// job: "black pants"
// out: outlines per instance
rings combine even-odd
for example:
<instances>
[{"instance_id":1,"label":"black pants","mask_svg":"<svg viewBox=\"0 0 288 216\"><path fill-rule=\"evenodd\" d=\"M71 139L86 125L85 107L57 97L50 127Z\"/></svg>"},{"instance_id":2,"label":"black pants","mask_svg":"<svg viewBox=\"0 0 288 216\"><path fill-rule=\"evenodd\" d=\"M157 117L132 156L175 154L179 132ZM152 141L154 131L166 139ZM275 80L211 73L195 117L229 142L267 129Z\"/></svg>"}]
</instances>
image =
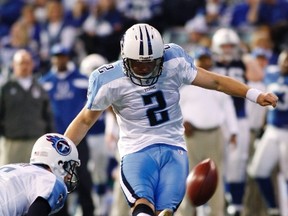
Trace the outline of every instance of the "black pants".
<instances>
[{"instance_id":1,"label":"black pants","mask_svg":"<svg viewBox=\"0 0 288 216\"><path fill-rule=\"evenodd\" d=\"M88 146L86 140L87 139L83 139L77 147L81 164L81 165L77 170L79 178L79 184L77 188L73 193L78 193L79 203L81 206L83 214L83 216L93 216L94 208L95 208L93 203L92 194L92 190L93 186L92 179L91 175L87 168L87 164L89 159L89 155ZM68 211L67 200L64 206L58 213L54 214L54 216L69 216Z\"/></svg>"}]
</instances>

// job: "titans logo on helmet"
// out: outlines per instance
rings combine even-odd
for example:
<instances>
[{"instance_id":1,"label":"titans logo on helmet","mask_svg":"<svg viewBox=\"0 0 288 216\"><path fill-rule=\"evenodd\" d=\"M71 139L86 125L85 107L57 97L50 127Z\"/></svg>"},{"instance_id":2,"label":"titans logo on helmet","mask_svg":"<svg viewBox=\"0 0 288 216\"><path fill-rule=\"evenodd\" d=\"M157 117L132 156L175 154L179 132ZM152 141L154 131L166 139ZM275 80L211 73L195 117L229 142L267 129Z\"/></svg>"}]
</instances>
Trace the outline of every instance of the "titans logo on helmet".
<instances>
[{"instance_id":1,"label":"titans logo on helmet","mask_svg":"<svg viewBox=\"0 0 288 216\"><path fill-rule=\"evenodd\" d=\"M61 138L62 137L48 135L46 138L46 139L52 143L52 145L59 154L64 156L69 155L72 149L71 147L65 139Z\"/></svg>"}]
</instances>

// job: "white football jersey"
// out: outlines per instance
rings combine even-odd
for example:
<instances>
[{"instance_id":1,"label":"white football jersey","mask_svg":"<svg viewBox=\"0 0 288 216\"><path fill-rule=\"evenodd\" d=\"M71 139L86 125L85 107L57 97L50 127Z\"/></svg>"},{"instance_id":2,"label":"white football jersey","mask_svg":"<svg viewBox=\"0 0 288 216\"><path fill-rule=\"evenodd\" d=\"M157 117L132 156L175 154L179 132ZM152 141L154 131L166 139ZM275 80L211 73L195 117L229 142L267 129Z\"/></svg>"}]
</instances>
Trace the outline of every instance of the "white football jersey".
<instances>
[{"instance_id":1,"label":"white football jersey","mask_svg":"<svg viewBox=\"0 0 288 216\"><path fill-rule=\"evenodd\" d=\"M120 60L112 64L105 65L99 68L91 74L89 81L87 108L93 110L104 110L111 105L116 115L120 130L118 145L119 151L121 156L140 150L150 145L158 143L180 146L186 149L185 142L183 136L184 131L181 110L179 104L180 97L179 92L180 86L184 84L191 84L196 77L197 71L193 63L193 59L179 46L175 44L167 44L165 48L163 69L157 83L151 86L145 87L139 86L132 83L129 77L124 74L123 62Z\"/></svg>"},{"instance_id":2,"label":"white football jersey","mask_svg":"<svg viewBox=\"0 0 288 216\"><path fill-rule=\"evenodd\" d=\"M61 209L63 206L67 196L67 190L63 180L57 179L55 175L41 167L27 163L20 163L18 164L11 164L0 167L0 215L7 216L21 216L27 213L29 208L34 201L38 197L42 197L48 201L50 205L52 212L50 213L54 213Z\"/></svg>"}]
</instances>

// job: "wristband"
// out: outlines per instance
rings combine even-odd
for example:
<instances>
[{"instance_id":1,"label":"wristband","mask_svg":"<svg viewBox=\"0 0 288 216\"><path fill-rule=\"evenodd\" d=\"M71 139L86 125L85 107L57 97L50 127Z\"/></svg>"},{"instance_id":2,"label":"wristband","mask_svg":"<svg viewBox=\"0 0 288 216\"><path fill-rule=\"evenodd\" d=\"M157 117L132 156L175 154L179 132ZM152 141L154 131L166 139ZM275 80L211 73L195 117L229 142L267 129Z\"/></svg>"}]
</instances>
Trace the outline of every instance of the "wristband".
<instances>
[{"instance_id":1,"label":"wristband","mask_svg":"<svg viewBox=\"0 0 288 216\"><path fill-rule=\"evenodd\" d=\"M246 98L251 101L255 103L257 103L257 100L258 96L263 92L259 90L254 88L250 88L247 92L246 94Z\"/></svg>"}]
</instances>

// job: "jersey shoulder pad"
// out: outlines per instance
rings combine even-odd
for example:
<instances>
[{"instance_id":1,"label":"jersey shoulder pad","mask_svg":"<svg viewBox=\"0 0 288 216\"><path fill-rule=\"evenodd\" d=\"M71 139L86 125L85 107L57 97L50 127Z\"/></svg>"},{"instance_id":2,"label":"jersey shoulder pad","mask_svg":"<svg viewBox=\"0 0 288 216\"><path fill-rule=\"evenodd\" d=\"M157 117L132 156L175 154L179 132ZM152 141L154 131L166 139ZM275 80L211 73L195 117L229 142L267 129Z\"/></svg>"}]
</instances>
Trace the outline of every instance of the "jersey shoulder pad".
<instances>
[{"instance_id":1,"label":"jersey shoulder pad","mask_svg":"<svg viewBox=\"0 0 288 216\"><path fill-rule=\"evenodd\" d=\"M184 50L181 46L174 43L167 43L169 44L165 44L164 47L165 53L166 51L171 52L184 52Z\"/></svg>"},{"instance_id":2,"label":"jersey shoulder pad","mask_svg":"<svg viewBox=\"0 0 288 216\"><path fill-rule=\"evenodd\" d=\"M178 45L173 43L168 43L170 44L165 44L164 61L166 61L170 60L174 58L183 58L181 57L187 56L187 55L182 47Z\"/></svg>"},{"instance_id":3,"label":"jersey shoulder pad","mask_svg":"<svg viewBox=\"0 0 288 216\"><path fill-rule=\"evenodd\" d=\"M90 77L90 80L99 80L97 81L102 83L100 84L105 84L107 83L123 77L125 77L125 75L123 69L123 64L121 60L119 60L115 62L110 64L105 64L102 66L93 71Z\"/></svg>"}]
</instances>

